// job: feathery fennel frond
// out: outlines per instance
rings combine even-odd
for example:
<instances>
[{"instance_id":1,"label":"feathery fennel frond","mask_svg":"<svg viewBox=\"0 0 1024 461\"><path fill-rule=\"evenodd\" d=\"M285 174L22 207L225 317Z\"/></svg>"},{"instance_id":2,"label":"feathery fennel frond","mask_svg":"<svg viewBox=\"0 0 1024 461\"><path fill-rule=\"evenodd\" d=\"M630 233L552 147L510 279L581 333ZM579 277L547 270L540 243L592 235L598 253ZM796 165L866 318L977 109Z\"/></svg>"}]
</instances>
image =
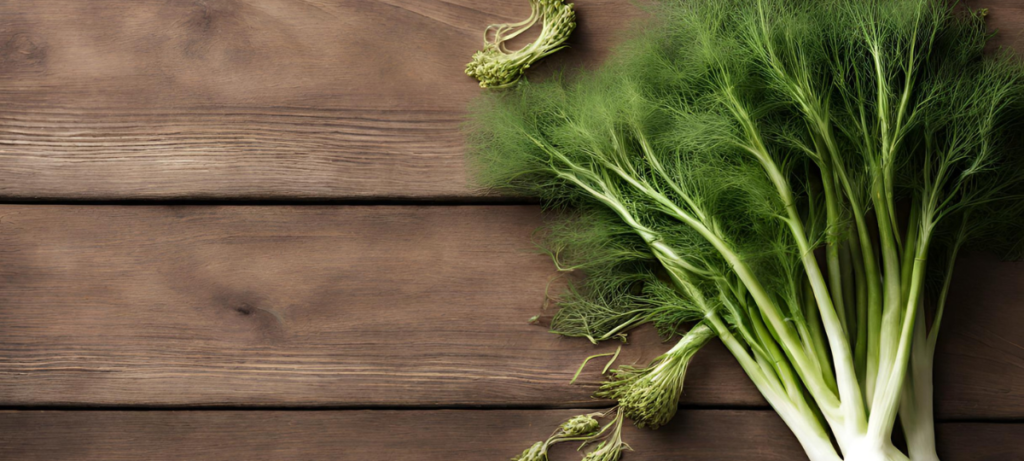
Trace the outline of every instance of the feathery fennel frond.
<instances>
[{"instance_id":1,"label":"feathery fennel frond","mask_svg":"<svg viewBox=\"0 0 1024 461\"><path fill-rule=\"evenodd\" d=\"M930 393L932 353L959 248L992 248L1014 256L1024 253L1024 156L1020 155L1024 116L1024 64L1009 53L986 54L985 13L930 0L665 0L655 7L656 15L600 69L492 95L477 104L470 125L470 165L483 185L535 196L565 216L545 232L545 246L560 269L580 272L561 299L551 330L600 342L643 323L654 323L665 334L681 333L680 324L698 322L673 350L643 368L620 367L597 394L618 400L622 412L643 427L660 427L674 415L690 357L711 334L719 338L800 441L811 460L908 459L889 440L897 412L901 412L910 450L925 459L934 454ZM591 454L616 459L622 451L609 441ZM920 313L928 300L936 302L936 319L930 327Z\"/></svg>"}]
</instances>

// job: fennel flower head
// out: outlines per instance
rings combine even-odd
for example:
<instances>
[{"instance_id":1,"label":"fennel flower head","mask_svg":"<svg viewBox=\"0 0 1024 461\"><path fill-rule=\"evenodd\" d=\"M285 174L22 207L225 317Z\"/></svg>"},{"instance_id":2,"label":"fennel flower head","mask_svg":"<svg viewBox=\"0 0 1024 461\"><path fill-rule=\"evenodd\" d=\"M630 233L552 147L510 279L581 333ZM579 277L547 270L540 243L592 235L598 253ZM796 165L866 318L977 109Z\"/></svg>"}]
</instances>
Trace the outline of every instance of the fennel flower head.
<instances>
[{"instance_id":1,"label":"fennel flower head","mask_svg":"<svg viewBox=\"0 0 1024 461\"><path fill-rule=\"evenodd\" d=\"M655 383L650 379L646 379L634 385L620 398L619 403L626 415L633 420L635 425L640 428L656 429L668 423L675 414L675 408L678 404L680 393L677 386L661 386Z\"/></svg>"},{"instance_id":2,"label":"fennel flower head","mask_svg":"<svg viewBox=\"0 0 1024 461\"><path fill-rule=\"evenodd\" d=\"M596 449L586 454L582 459L582 461L619 461L622 457L623 445L619 443L611 443L601 442Z\"/></svg>"},{"instance_id":3,"label":"fennel flower head","mask_svg":"<svg viewBox=\"0 0 1024 461\"><path fill-rule=\"evenodd\" d=\"M508 87L516 83L533 63L565 47L564 43L576 26L573 4L567 4L560 0L530 0L532 12L528 20L515 24L504 24L488 26L484 33L484 48L474 54L471 62L467 64L465 73L479 81L482 88L499 88ZM542 29L538 39L518 50L510 51L505 46L505 42L519 35L535 25L540 20Z\"/></svg>"},{"instance_id":4,"label":"fennel flower head","mask_svg":"<svg viewBox=\"0 0 1024 461\"><path fill-rule=\"evenodd\" d=\"M644 429L656 429L668 423L675 415L683 388L683 382L687 366L692 354L667 354L653 366L645 368L624 367L616 371L613 380L605 383L596 395L603 398L611 398L617 400L626 417L632 419L637 427Z\"/></svg>"},{"instance_id":5,"label":"fennel flower head","mask_svg":"<svg viewBox=\"0 0 1024 461\"><path fill-rule=\"evenodd\" d=\"M580 415L572 418L562 424L560 428L564 436L573 437L587 435L597 431L600 426L599 422L590 415Z\"/></svg>"},{"instance_id":6,"label":"fennel flower head","mask_svg":"<svg viewBox=\"0 0 1024 461\"><path fill-rule=\"evenodd\" d=\"M538 441L530 447L525 450L520 454L512 458L511 461L548 461L549 459L547 453L547 446L543 441Z\"/></svg>"}]
</instances>

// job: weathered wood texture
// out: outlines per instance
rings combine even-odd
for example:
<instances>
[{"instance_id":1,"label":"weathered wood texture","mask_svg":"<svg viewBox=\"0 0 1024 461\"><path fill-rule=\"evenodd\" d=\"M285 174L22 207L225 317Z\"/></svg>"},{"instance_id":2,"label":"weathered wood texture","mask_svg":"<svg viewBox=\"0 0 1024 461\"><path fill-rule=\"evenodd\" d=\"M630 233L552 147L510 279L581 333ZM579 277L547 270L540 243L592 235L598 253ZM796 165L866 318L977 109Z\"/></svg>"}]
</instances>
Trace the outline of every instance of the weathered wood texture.
<instances>
[{"instance_id":1,"label":"weathered wood texture","mask_svg":"<svg viewBox=\"0 0 1024 461\"><path fill-rule=\"evenodd\" d=\"M1017 0L964 0L963 4L973 9L989 9L989 14L986 20L991 30L997 33L992 42L992 47L1008 47L1018 50L1019 55L1024 48L1024 13L1024 3Z\"/></svg>"},{"instance_id":2,"label":"weathered wood texture","mask_svg":"<svg viewBox=\"0 0 1024 461\"><path fill-rule=\"evenodd\" d=\"M62 412L58 411L0 412L0 453L20 461L66 460L84 461L187 460L191 461L262 460L296 460L482 461L505 460L547 435L558 422L587 410L419 411L363 411L305 412L226 411L210 412ZM689 410L681 413L673 423L657 431L640 431L631 426L624 431L624 439L636 449L627 455L628 461L680 460L693 461L786 461L806 459L799 446L777 415L769 411ZM939 452L944 461L1024 461L1024 446L1005 443L1024 438L1024 424L943 423L938 425ZM578 459L569 443L552 449L553 459Z\"/></svg>"},{"instance_id":3,"label":"weathered wood texture","mask_svg":"<svg viewBox=\"0 0 1024 461\"><path fill-rule=\"evenodd\" d=\"M450 198L481 194L465 179L460 126L467 103L481 90L461 70L481 42L481 30L489 23L519 20L528 14L527 1L499 2L420 0L171 0L7 0L0 7L0 199L58 199L237 198L241 199ZM630 20L641 15L631 0L577 0L580 27L571 39L572 48L557 54L536 70L600 61ZM971 7L989 7L992 24L1003 32L999 43L1016 46L1024 19L1024 7L1014 0L973 0Z\"/></svg>"},{"instance_id":4,"label":"weathered wood texture","mask_svg":"<svg viewBox=\"0 0 1024 461\"><path fill-rule=\"evenodd\" d=\"M539 311L553 267L546 257L531 252L530 233L541 221L538 208L525 206L415 207L156 207L2 206L0 214L0 405L126 405L429 406L560 407L601 405L589 398L601 365L593 364L581 387L566 384L584 356L616 347L557 337L526 321ZM963 264L939 354L939 418L1024 418L1023 310L1016 307L1024 286L1024 267L973 258ZM699 354L687 378L686 405L765 405L731 357L716 342ZM653 334L640 332L624 350L620 363L648 360L666 348Z\"/></svg>"},{"instance_id":5,"label":"weathered wood texture","mask_svg":"<svg viewBox=\"0 0 1024 461\"><path fill-rule=\"evenodd\" d=\"M567 385L578 364L595 350L587 341L562 339L526 322L540 311L549 278L555 273L548 259L532 250L529 236L541 219L534 207L140 207L0 206L0 401L4 404L201 405L300 405L304 406L451 405L535 406L596 404L589 396L594 387ZM696 362L688 399L689 403L759 405L763 401L721 347ZM647 335L628 348L625 360L654 357L666 347L653 335ZM585 379L597 383L599 365ZM596 349L614 351L614 343Z\"/></svg>"},{"instance_id":6,"label":"weathered wood texture","mask_svg":"<svg viewBox=\"0 0 1024 461\"><path fill-rule=\"evenodd\" d=\"M467 103L482 90L463 72L465 64L482 43L482 31L490 23L519 21L529 15L528 2L409 0L91 0L8 0L0 6L0 197L25 199L252 198L277 199L395 197L442 198L474 194L464 175L460 127ZM553 57L538 70L598 62L638 9L628 0L579 0L579 28L571 40L572 48Z\"/></svg>"},{"instance_id":7,"label":"weathered wood texture","mask_svg":"<svg viewBox=\"0 0 1024 461\"><path fill-rule=\"evenodd\" d=\"M963 258L957 264L947 309L940 334L935 367L936 411L941 415L952 414L975 418L997 419L1021 419L1024 407L1024 290L1024 263L1005 263L988 254L974 254Z\"/></svg>"}]
</instances>

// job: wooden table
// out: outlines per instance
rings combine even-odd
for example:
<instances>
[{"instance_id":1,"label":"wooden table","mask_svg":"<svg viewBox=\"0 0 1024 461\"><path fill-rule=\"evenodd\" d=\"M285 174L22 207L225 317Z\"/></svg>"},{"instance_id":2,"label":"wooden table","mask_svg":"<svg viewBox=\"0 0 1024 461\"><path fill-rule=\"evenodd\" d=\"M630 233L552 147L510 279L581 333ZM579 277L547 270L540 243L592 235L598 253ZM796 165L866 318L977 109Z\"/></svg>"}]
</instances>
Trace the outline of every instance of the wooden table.
<instances>
[{"instance_id":1,"label":"wooden table","mask_svg":"<svg viewBox=\"0 0 1024 461\"><path fill-rule=\"evenodd\" d=\"M494 196L470 186L463 168L460 126L466 106L481 90L461 72L487 23L517 21L529 13L525 0L499 2L458 0L5 0L0 6L0 277L0 460L500 460L519 452L567 417L609 404L589 398L600 378L595 366L576 387L567 383L583 357L615 347L556 337L526 321L540 310L552 263L531 251L530 233L541 221L538 207L524 200ZM960 266L946 329L941 340L936 381L939 447L945 461L1024 460L1024 265L1000 263L985 255L970 255ZM715 343L697 355L677 421L656 432L629 429L625 437L637 449L627 460L802 460L795 440L720 345ZM580 26L568 49L537 70L599 63L638 11L629 0L577 0ZM993 26L1003 29L1001 44L1024 47L1024 1L984 0L969 5L989 7ZM640 331L619 360L646 361L667 348L651 331ZM561 460L577 456L560 449Z\"/></svg>"}]
</instances>

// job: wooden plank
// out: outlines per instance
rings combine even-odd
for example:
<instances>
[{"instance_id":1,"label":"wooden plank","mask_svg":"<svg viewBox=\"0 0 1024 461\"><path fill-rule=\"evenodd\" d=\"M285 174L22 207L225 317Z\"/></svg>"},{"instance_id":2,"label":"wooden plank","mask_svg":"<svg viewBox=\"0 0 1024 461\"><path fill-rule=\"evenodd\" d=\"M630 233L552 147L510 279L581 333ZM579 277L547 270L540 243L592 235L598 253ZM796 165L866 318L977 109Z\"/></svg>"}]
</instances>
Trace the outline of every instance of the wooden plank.
<instances>
[{"instance_id":1,"label":"wooden plank","mask_svg":"<svg viewBox=\"0 0 1024 461\"><path fill-rule=\"evenodd\" d=\"M526 321L539 311L553 267L546 257L531 252L530 233L541 221L538 208L526 206L416 207L232 207L0 206L0 404L8 405L329 406L405 406L572 407L602 405L590 399L601 365L593 365L579 387L566 384L584 357L617 347L557 337ZM962 265L938 355L939 418L1024 418L1024 332L1024 310L1019 309L1024 266L974 257ZM715 342L699 354L687 377L685 406L762 406L762 399L723 347ZM636 333L619 363L645 362L667 348L651 331Z\"/></svg>"},{"instance_id":2,"label":"wooden plank","mask_svg":"<svg viewBox=\"0 0 1024 461\"><path fill-rule=\"evenodd\" d=\"M464 64L480 45L480 33L488 23L522 20L528 13L527 1L480 2L467 0L206 0L202 1L126 0L11 0L0 3L0 195L9 200L206 198L221 199L452 198L481 195L465 178L459 129L467 103L482 90L462 72ZM631 0L578 0L579 27L571 40L572 48L554 55L533 74L535 78L554 68L599 63L630 19L641 16ZM1024 8L1012 0L972 0L970 7L989 7L992 24L1001 30L1000 44L1016 46L1024 19Z\"/></svg>"},{"instance_id":3,"label":"wooden plank","mask_svg":"<svg viewBox=\"0 0 1024 461\"><path fill-rule=\"evenodd\" d=\"M360 411L278 412L252 411L72 412L44 411L0 412L0 453L20 461L73 459L77 461L192 460L199 461L304 459L427 461L507 459L546 435L562 420L586 410L423 411ZM713 461L786 461L806 459L792 434L772 411L689 410L681 413L678 420L657 431L641 431L631 426L624 430L624 439L636 449L625 456L626 461L663 460ZM1018 441L1024 436L1023 424L943 423L938 426L939 453L944 461L1024 461L1024 449ZM552 450L552 459L579 459L565 443Z\"/></svg>"},{"instance_id":4,"label":"wooden plank","mask_svg":"<svg viewBox=\"0 0 1024 461\"><path fill-rule=\"evenodd\" d=\"M937 347L935 382L937 393L936 410L938 414L969 418L975 417L1020 419L1024 408L1024 315L1024 264L1001 262L990 254L972 254L961 259L957 264ZM981 402L1000 402L1000 404L982 404Z\"/></svg>"},{"instance_id":5,"label":"wooden plank","mask_svg":"<svg viewBox=\"0 0 1024 461\"><path fill-rule=\"evenodd\" d=\"M482 90L462 70L482 43L482 29L495 22L516 22L530 15L526 0L496 2L423 0L205 0L201 1L129 0L13 0L0 3L0 194L7 199L298 198L444 198L479 194L468 183L463 170L460 126L467 103ZM539 66L540 70L596 63L605 55L616 35L639 12L629 0L578 0L579 27L568 49Z\"/></svg>"},{"instance_id":6,"label":"wooden plank","mask_svg":"<svg viewBox=\"0 0 1024 461\"><path fill-rule=\"evenodd\" d=\"M0 402L9 405L69 404L112 405L558 406L600 405L590 398L601 366L593 366L580 387L568 385L575 369L587 355L615 350L615 343L594 347L586 341L561 338L526 322L541 309L548 280L555 272L548 258L531 250L530 235L541 219L535 207L146 207L2 206L0 214ZM763 400L724 350L717 345L694 363L687 402L709 405L763 405ZM625 349L624 363L652 358L667 348L654 334L646 334Z\"/></svg>"},{"instance_id":7,"label":"wooden plank","mask_svg":"<svg viewBox=\"0 0 1024 461\"><path fill-rule=\"evenodd\" d=\"M1020 51L1024 45L1024 37L1022 33L1024 29L1024 4L1016 0L966 0L962 3L971 9L987 9L989 13L986 18L989 27L996 35L993 40L992 47L1008 47Z\"/></svg>"}]
</instances>

